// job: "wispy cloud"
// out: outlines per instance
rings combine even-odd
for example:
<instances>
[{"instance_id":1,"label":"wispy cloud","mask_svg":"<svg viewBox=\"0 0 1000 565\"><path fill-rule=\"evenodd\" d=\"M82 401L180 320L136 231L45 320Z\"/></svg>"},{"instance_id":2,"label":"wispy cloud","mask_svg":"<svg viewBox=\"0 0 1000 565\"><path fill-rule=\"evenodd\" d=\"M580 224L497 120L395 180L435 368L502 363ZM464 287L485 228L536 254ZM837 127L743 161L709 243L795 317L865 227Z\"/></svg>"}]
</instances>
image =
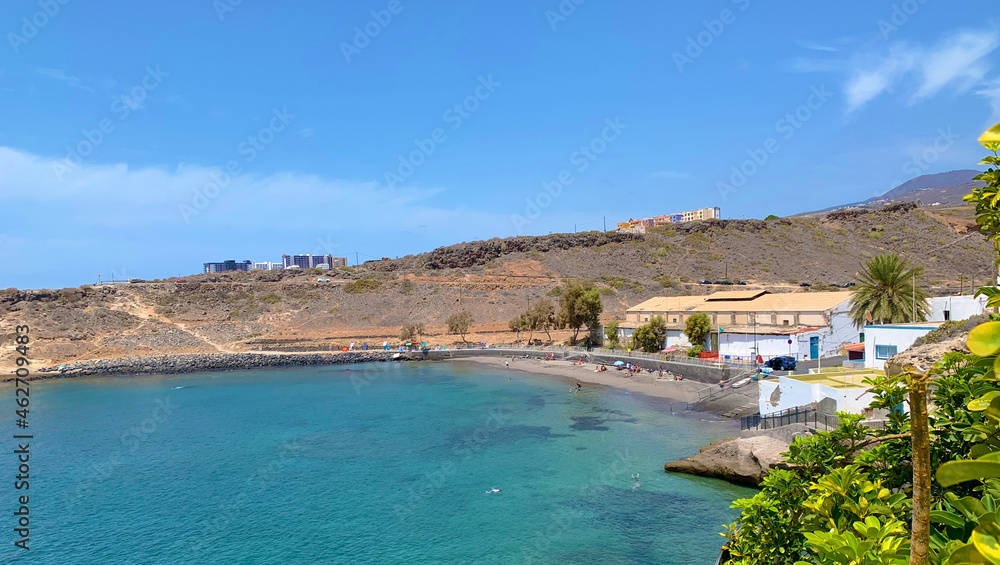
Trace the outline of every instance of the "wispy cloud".
<instances>
[{"instance_id":1,"label":"wispy cloud","mask_svg":"<svg viewBox=\"0 0 1000 565\"><path fill-rule=\"evenodd\" d=\"M981 89L976 91L977 94L986 98L990 101L993 111L989 124L992 124L1000 121L1000 78L992 80Z\"/></svg>"},{"instance_id":2,"label":"wispy cloud","mask_svg":"<svg viewBox=\"0 0 1000 565\"><path fill-rule=\"evenodd\" d=\"M914 98L919 99L933 96L947 85L955 83L959 91L967 91L982 80L989 68L985 58L1000 46L1000 38L995 30L987 32L962 32L952 37L936 50L926 54L921 67L922 83Z\"/></svg>"},{"instance_id":3,"label":"wispy cloud","mask_svg":"<svg viewBox=\"0 0 1000 565\"><path fill-rule=\"evenodd\" d=\"M945 90L962 93L981 86L990 69L988 58L1000 45L1000 34L995 30L962 30L949 34L936 44L929 47L911 42L899 41L886 45L880 42L867 44L849 56L837 56L847 51L828 43L822 44L799 42L801 47L829 54L823 57L797 57L790 62L791 70L797 72L833 72L847 75L843 87L847 101L847 113L855 112L883 94L899 91L907 93L907 102L914 104L937 95Z\"/></svg>"},{"instance_id":4,"label":"wispy cloud","mask_svg":"<svg viewBox=\"0 0 1000 565\"><path fill-rule=\"evenodd\" d=\"M691 174L683 172L668 170L651 172L648 176L652 178L664 179L679 180L690 179L694 177Z\"/></svg>"},{"instance_id":5,"label":"wispy cloud","mask_svg":"<svg viewBox=\"0 0 1000 565\"><path fill-rule=\"evenodd\" d=\"M916 60L916 54L907 48L896 48L887 56L883 57L873 66L863 65L863 68L856 68L844 87L848 103L847 113L855 111L885 92L889 91L898 79L913 68Z\"/></svg>"},{"instance_id":6,"label":"wispy cloud","mask_svg":"<svg viewBox=\"0 0 1000 565\"><path fill-rule=\"evenodd\" d=\"M839 51L836 47L829 45L811 42L807 41L800 40L796 43L801 47L811 50L818 51L834 53Z\"/></svg>"},{"instance_id":7,"label":"wispy cloud","mask_svg":"<svg viewBox=\"0 0 1000 565\"><path fill-rule=\"evenodd\" d=\"M64 70L40 67L36 68L36 72L41 75L64 84L71 87L80 89L92 93L96 91L94 89L84 84L82 80L77 77L67 74Z\"/></svg>"}]
</instances>

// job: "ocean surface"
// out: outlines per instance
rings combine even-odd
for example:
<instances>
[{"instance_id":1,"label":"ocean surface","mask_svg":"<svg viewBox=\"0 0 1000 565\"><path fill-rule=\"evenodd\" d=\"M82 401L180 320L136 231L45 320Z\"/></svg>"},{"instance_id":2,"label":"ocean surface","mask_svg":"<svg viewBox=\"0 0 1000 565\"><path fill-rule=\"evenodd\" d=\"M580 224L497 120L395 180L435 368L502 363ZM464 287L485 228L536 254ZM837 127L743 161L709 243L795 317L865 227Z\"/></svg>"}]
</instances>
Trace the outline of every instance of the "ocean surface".
<instances>
[{"instance_id":1,"label":"ocean surface","mask_svg":"<svg viewBox=\"0 0 1000 565\"><path fill-rule=\"evenodd\" d=\"M719 481L663 473L663 462L695 453L702 445L733 432L733 423L698 414L672 415L665 402L616 389L585 386L582 393L570 393L570 381L466 364L429 364L333 366L151 377L126 377L37 382L30 389L30 490L14 490L15 442L9 432L0 465L4 476L1 563L55 564L388 564L711 564L719 552L721 525L735 519L729 501L754 492ZM30 550L16 549L13 511L18 494L30 495ZM0 409L7 430L13 430L14 391L0 390Z\"/></svg>"}]
</instances>

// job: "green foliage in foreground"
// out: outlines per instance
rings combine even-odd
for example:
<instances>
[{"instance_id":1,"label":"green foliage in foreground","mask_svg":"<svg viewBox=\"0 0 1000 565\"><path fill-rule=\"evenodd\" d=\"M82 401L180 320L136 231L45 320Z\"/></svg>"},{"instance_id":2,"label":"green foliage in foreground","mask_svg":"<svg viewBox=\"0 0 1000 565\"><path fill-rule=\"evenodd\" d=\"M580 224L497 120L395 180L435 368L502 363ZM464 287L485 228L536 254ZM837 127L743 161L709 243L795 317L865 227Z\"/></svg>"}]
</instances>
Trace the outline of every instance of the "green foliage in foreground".
<instances>
[{"instance_id":1,"label":"green foliage in foreground","mask_svg":"<svg viewBox=\"0 0 1000 565\"><path fill-rule=\"evenodd\" d=\"M743 513L725 532L731 565L926 565L1000 564L1000 316L993 314L990 321L973 328L966 343L972 354L948 353L930 368L905 366L900 374L866 382L876 395L871 408L889 411L885 430L874 430L861 425L860 416L842 414L839 429L796 440L789 448L784 468L774 470L765 478L757 495L733 502ZM995 245L1000 263L1000 159L1000 123L980 139L995 155L984 160L990 169L976 178L987 184L965 198L977 207L977 224ZM884 258L868 266L873 292L879 285L906 296L905 278L914 276L897 260ZM851 311L854 318L868 310L879 321L903 316L895 299L880 300L872 293L870 304ZM979 291L990 298L990 305L1000 305L1000 289L988 286ZM911 413L899 410L905 399Z\"/></svg>"}]
</instances>

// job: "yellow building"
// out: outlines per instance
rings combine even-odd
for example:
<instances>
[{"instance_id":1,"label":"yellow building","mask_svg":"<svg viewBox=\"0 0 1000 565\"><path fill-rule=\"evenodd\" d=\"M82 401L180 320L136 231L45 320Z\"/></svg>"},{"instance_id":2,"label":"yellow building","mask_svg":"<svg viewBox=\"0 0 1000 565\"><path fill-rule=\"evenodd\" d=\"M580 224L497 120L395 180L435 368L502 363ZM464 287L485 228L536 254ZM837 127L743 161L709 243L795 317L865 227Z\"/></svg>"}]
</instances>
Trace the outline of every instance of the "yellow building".
<instances>
[{"instance_id":1,"label":"yellow building","mask_svg":"<svg viewBox=\"0 0 1000 565\"><path fill-rule=\"evenodd\" d=\"M821 354L825 356L837 351L843 344L858 342L859 332L849 318L850 292L805 292L773 293L763 290L721 291L703 296L656 297L628 309L625 320L620 324L620 338L628 338L634 330L657 316L664 317L668 330L665 347L691 345L682 333L690 317L701 312L709 317L713 330L707 349L719 352L720 356L744 357L758 354L765 358L780 355L791 355L799 359L812 359Z\"/></svg>"}]
</instances>

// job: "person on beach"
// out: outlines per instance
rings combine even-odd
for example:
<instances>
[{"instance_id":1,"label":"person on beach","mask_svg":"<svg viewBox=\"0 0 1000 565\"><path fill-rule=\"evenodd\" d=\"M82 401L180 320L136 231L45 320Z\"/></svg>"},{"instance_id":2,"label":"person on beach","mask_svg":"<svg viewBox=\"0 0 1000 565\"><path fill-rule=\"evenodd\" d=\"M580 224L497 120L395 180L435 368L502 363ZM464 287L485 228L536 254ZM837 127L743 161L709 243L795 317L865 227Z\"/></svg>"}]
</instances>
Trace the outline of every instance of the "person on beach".
<instances>
[{"instance_id":1,"label":"person on beach","mask_svg":"<svg viewBox=\"0 0 1000 565\"><path fill-rule=\"evenodd\" d=\"M576 389L578 392L582 390L582 387L580 383L577 383L576 388Z\"/></svg>"},{"instance_id":2,"label":"person on beach","mask_svg":"<svg viewBox=\"0 0 1000 565\"><path fill-rule=\"evenodd\" d=\"M509 361L505 361L505 367L509 369L509 365L510 363Z\"/></svg>"},{"instance_id":3,"label":"person on beach","mask_svg":"<svg viewBox=\"0 0 1000 565\"><path fill-rule=\"evenodd\" d=\"M719 383L719 385L720 389L724 389L725 384L724 380L720 380Z\"/></svg>"}]
</instances>

